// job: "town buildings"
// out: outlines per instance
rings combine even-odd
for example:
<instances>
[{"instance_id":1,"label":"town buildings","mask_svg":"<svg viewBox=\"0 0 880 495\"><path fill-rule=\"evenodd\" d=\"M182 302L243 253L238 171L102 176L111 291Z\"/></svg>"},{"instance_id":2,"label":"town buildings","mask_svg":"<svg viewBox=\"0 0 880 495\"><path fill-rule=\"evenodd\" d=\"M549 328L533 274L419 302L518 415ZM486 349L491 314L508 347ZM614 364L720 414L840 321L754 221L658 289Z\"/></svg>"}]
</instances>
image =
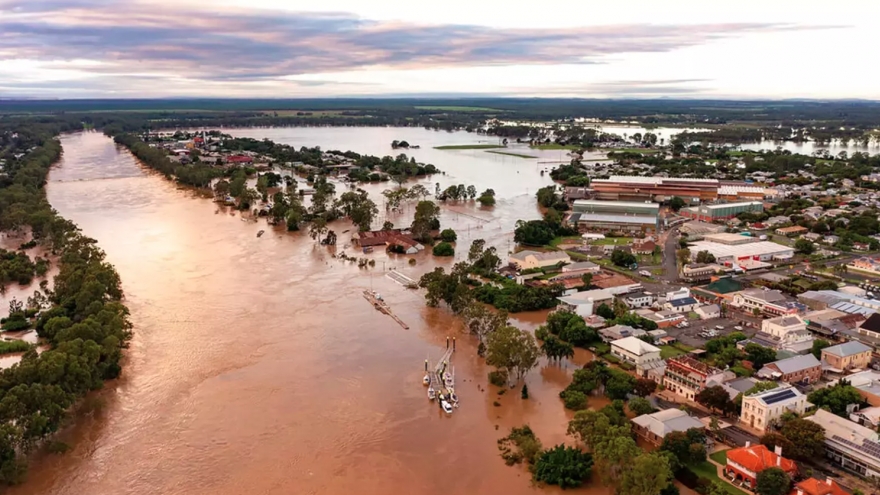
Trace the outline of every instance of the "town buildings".
<instances>
[{"instance_id":1,"label":"town buildings","mask_svg":"<svg viewBox=\"0 0 880 495\"><path fill-rule=\"evenodd\" d=\"M571 262L570 256L562 251L539 252L537 251L525 250L509 255L509 264L519 270L525 270L537 268L542 268L555 266L561 263L566 264Z\"/></svg>"},{"instance_id":2,"label":"town buildings","mask_svg":"<svg viewBox=\"0 0 880 495\"><path fill-rule=\"evenodd\" d=\"M788 300L780 291L757 288L752 288L741 291L735 294L732 301L732 305L742 310L753 312L757 310L758 313L770 315L776 315L795 314L799 311L797 307L787 304Z\"/></svg>"},{"instance_id":3,"label":"town buildings","mask_svg":"<svg viewBox=\"0 0 880 495\"><path fill-rule=\"evenodd\" d=\"M604 289L594 289L596 290L583 291L567 296L562 296L557 298L560 303L559 305L560 309L570 311L583 317L593 315L598 307L602 304L613 305L614 294Z\"/></svg>"},{"instance_id":4,"label":"town buildings","mask_svg":"<svg viewBox=\"0 0 880 495\"><path fill-rule=\"evenodd\" d=\"M654 445L658 445L662 443L667 434L675 432L685 432L690 429L694 428L699 429L704 429L705 425L697 419L691 416L686 412L679 409L668 409L649 414L643 415L633 418L632 422L635 433Z\"/></svg>"},{"instance_id":5,"label":"town buildings","mask_svg":"<svg viewBox=\"0 0 880 495\"><path fill-rule=\"evenodd\" d=\"M763 378L768 378L789 383L813 383L819 380L822 375L822 363L812 354L805 354L773 362L767 364L758 371L757 376Z\"/></svg>"},{"instance_id":6,"label":"town buildings","mask_svg":"<svg viewBox=\"0 0 880 495\"><path fill-rule=\"evenodd\" d=\"M605 200L625 200L636 201L640 200L661 201L667 201L676 195L691 204L716 201L720 198L731 201L742 200L761 200L766 192L763 188L745 183L731 182L721 182L715 179L708 179L669 177L621 176L612 176L607 179L594 179L591 183L595 198Z\"/></svg>"},{"instance_id":7,"label":"town buildings","mask_svg":"<svg viewBox=\"0 0 880 495\"><path fill-rule=\"evenodd\" d=\"M666 362L667 364L663 379L663 384L668 390L689 400L694 400L696 395L705 388L710 381L720 383L724 381L724 372L687 355L671 357Z\"/></svg>"},{"instance_id":8,"label":"town buildings","mask_svg":"<svg viewBox=\"0 0 880 495\"><path fill-rule=\"evenodd\" d=\"M694 310L694 309L701 304L693 297L684 297L665 302L664 307L668 310L677 313L688 313Z\"/></svg>"},{"instance_id":9,"label":"town buildings","mask_svg":"<svg viewBox=\"0 0 880 495\"><path fill-rule=\"evenodd\" d=\"M653 233L659 231L659 204L655 203L616 201L576 200L573 205L573 211L568 218L569 223L576 226L582 232L590 231L611 232L611 231Z\"/></svg>"},{"instance_id":10,"label":"town buildings","mask_svg":"<svg viewBox=\"0 0 880 495\"><path fill-rule=\"evenodd\" d=\"M826 458L835 464L866 478L875 477L880 477L880 439L877 432L822 409L818 409L816 413L805 418L816 423L825 429L825 450Z\"/></svg>"},{"instance_id":11,"label":"town buildings","mask_svg":"<svg viewBox=\"0 0 880 495\"><path fill-rule=\"evenodd\" d=\"M860 257L846 265L849 270L860 272L880 277L880 259L873 257Z\"/></svg>"},{"instance_id":12,"label":"town buildings","mask_svg":"<svg viewBox=\"0 0 880 495\"><path fill-rule=\"evenodd\" d=\"M849 492L845 491L840 485L830 478L826 478L824 481L813 478L809 478L795 484L788 495L849 495Z\"/></svg>"},{"instance_id":13,"label":"town buildings","mask_svg":"<svg viewBox=\"0 0 880 495\"><path fill-rule=\"evenodd\" d=\"M754 394L742 398L741 421L753 428L763 432L776 422L785 412L792 412L799 415L804 413L807 407L806 396L796 388L788 385Z\"/></svg>"},{"instance_id":14,"label":"town buildings","mask_svg":"<svg viewBox=\"0 0 880 495\"><path fill-rule=\"evenodd\" d=\"M683 209L678 213L685 217L707 222L711 222L719 220L726 220L735 217L741 213L748 212L762 213L764 208L762 201L750 201L748 202L708 204Z\"/></svg>"},{"instance_id":15,"label":"town buildings","mask_svg":"<svg viewBox=\"0 0 880 495\"><path fill-rule=\"evenodd\" d=\"M725 268L720 265L712 263L711 264L691 263L683 266L680 271L681 278L687 282L694 283L709 281L714 276L721 272L725 271Z\"/></svg>"},{"instance_id":16,"label":"town buildings","mask_svg":"<svg viewBox=\"0 0 880 495\"><path fill-rule=\"evenodd\" d=\"M739 244L725 244L705 240L690 243L689 249L694 260L699 252L706 251L714 256L718 263L733 265L746 260L760 261L787 260L794 256L794 248L767 241L746 242ZM750 239L745 236L737 236L746 239Z\"/></svg>"},{"instance_id":17,"label":"town buildings","mask_svg":"<svg viewBox=\"0 0 880 495\"><path fill-rule=\"evenodd\" d=\"M702 305L697 307L694 311L702 320L717 318L721 317L721 307L717 304L709 304L707 305Z\"/></svg>"},{"instance_id":18,"label":"town buildings","mask_svg":"<svg viewBox=\"0 0 880 495\"><path fill-rule=\"evenodd\" d=\"M872 348L858 341L850 341L844 343L822 349L821 356L822 360L832 367L845 372L854 369L862 369L867 368L871 361L872 357Z\"/></svg>"},{"instance_id":19,"label":"town buildings","mask_svg":"<svg viewBox=\"0 0 880 495\"><path fill-rule=\"evenodd\" d=\"M623 302L631 309L642 308L651 306L654 302L654 294L643 292L636 292L624 295L622 298Z\"/></svg>"},{"instance_id":20,"label":"town buildings","mask_svg":"<svg viewBox=\"0 0 880 495\"><path fill-rule=\"evenodd\" d=\"M748 444L744 447L727 450L727 463L724 469L726 475L734 479L743 481L750 485L753 490L756 485L758 474L767 468L776 467L780 468L792 477L797 474L797 468L794 462L782 456L781 448L771 452L765 445L752 445Z\"/></svg>"},{"instance_id":21,"label":"town buildings","mask_svg":"<svg viewBox=\"0 0 880 495\"><path fill-rule=\"evenodd\" d=\"M864 400L872 406L880 407L880 372L872 370L865 370L867 371L858 372L850 375L845 378L853 387L855 387Z\"/></svg>"},{"instance_id":22,"label":"town buildings","mask_svg":"<svg viewBox=\"0 0 880 495\"><path fill-rule=\"evenodd\" d=\"M617 340L611 342L611 353L619 358L623 361L635 365L638 374L643 377L647 374L639 371L656 367L657 363L661 363L660 350L659 348L640 339L634 336L630 336Z\"/></svg>"},{"instance_id":23,"label":"town buildings","mask_svg":"<svg viewBox=\"0 0 880 495\"><path fill-rule=\"evenodd\" d=\"M788 236L795 236L807 233L810 230L805 227L799 226L792 226L788 227L780 228L774 231L777 235Z\"/></svg>"}]
</instances>

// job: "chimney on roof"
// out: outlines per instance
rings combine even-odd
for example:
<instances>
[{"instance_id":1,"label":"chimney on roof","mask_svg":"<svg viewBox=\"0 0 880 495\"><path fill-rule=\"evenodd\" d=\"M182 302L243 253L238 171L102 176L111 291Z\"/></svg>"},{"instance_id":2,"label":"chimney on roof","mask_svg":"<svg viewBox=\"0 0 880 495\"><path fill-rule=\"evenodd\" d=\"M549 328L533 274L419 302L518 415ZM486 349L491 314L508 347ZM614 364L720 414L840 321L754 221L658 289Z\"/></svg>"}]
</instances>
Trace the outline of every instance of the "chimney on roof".
<instances>
[{"instance_id":1,"label":"chimney on roof","mask_svg":"<svg viewBox=\"0 0 880 495\"><path fill-rule=\"evenodd\" d=\"M804 495L804 493L802 489L801 488L797 488L797 495Z\"/></svg>"},{"instance_id":2,"label":"chimney on roof","mask_svg":"<svg viewBox=\"0 0 880 495\"><path fill-rule=\"evenodd\" d=\"M747 448L751 446L751 442L749 441L747 441L745 445L746 449Z\"/></svg>"},{"instance_id":3,"label":"chimney on roof","mask_svg":"<svg viewBox=\"0 0 880 495\"><path fill-rule=\"evenodd\" d=\"M826 484L830 486L833 486L833 481L831 477L827 477L826 480Z\"/></svg>"},{"instance_id":4,"label":"chimney on roof","mask_svg":"<svg viewBox=\"0 0 880 495\"><path fill-rule=\"evenodd\" d=\"M774 451L776 455L781 457L782 455L782 447L777 445L776 447L775 445Z\"/></svg>"},{"instance_id":5,"label":"chimney on roof","mask_svg":"<svg viewBox=\"0 0 880 495\"><path fill-rule=\"evenodd\" d=\"M781 462L782 458L781 456L777 456L777 464L776 462L777 467L781 467Z\"/></svg>"}]
</instances>

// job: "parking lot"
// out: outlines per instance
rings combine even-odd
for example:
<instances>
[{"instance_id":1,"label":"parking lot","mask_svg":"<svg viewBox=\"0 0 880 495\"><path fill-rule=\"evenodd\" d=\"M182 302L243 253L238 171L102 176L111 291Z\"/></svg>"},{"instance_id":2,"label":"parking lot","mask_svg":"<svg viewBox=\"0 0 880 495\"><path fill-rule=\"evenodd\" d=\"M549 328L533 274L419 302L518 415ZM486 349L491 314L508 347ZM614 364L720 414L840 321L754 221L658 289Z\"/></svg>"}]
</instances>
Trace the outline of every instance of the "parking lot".
<instances>
[{"instance_id":1,"label":"parking lot","mask_svg":"<svg viewBox=\"0 0 880 495\"><path fill-rule=\"evenodd\" d=\"M715 337L727 335L736 331L741 331L749 337L753 336L760 328L760 318L748 317L735 313L728 317L705 320L688 320L688 327L683 328L671 327L665 329L670 336L674 337L680 342L689 346L702 349L706 342L713 336L705 336L704 332L711 331L716 333ZM743 330L735 329L739 325ZM718 325L724 329L717 329Z\"/></svg>"}]
</instances>

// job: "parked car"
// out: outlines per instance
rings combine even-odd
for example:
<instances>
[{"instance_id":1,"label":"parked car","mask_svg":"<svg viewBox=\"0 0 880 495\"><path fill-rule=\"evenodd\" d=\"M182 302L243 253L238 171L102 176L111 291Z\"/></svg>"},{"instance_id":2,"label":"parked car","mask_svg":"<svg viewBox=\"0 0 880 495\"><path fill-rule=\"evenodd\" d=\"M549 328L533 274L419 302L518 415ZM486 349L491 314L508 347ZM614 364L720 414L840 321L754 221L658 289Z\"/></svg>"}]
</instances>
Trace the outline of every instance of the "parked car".
<instances>
[{"instance_id":1,"label":"parked car","mask_svg":"<svg viewBox=\"0 0 880 495\"><path fill-rule=\"evenodd\" d=\"M738 325L733 327L735 328L734 329L738 331L742 331L743 329L743 327Z\"/></svg>"},{"instance_id":2,"label":"parked car","mask_svg":"<svg viewBox=\"0 0 880 495\"><path fill-rule=\"evenodd\" d=\"M715 329L720 330L724 330L724 326L721 325L717 325L716 324Z\"/></svg>"}]
</instances>

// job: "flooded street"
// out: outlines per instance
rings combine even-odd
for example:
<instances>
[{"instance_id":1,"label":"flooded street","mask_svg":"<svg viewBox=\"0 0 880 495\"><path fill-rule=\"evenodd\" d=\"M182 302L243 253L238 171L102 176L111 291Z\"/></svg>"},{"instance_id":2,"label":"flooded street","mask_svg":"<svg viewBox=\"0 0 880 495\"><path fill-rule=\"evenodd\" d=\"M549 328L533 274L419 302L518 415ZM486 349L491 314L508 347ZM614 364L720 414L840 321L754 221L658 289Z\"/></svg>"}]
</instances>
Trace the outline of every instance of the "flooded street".
<instances>
[{"instance_id":1,"label":"flooded street","mask_svg":"<svg viewBox=\"0 0 880 495\"><path fill-rule=\"evenodd\" d=\"M532 399L522 402L518 389L499 396L485 390L487 367L476 356L474 342L446 310L425 308L421 292L408 291L382 274L394 265L411 278L451 260L435 261L430 254L417 254L415 266L380 252L367 255L378 261L370 271L337 260L303 233L288 233L248 221L144 169L103 135L92 132L63 136L64 160L52 171L47 191L51 205L99 243L121 275L135 331L123 377L89 400L91 411L60 437L73 447L67 454L33 458L27 482L8 491L15 494L363 494L535 493L526 470L504 466L495 443L510 427L528 423L547 446L563 441L568 415L557 396L577 364L541 365L526 378ZM497 207L485 211L469 202L444 207L440 224L459 230L458 257L465 256L471 240L482 237L497 245L504 260L517 218L538 218L533 191L550 180L539 176L535 161L494 155L473 157L475 152L441 152L428 147L430 136L450 136L414 128L412 138L396 129L376 129L388 135L379 143L386 148L393 138L423 145L416 159L433 162L448 174L423 181L474 184L480 191L490 186L500 194ZM448 417L427 399L422 381L424 360L442 355L447 336L457 336L458 350L453 359L461 408ZM368 148L362 129L308 129L302 144L384 155L391 152ZM372 285L411 329L406 330L372 308L360 293ZM287 143L277 135L289 131L292 143L303 129L247 130ZM512 320L521 328L534 328L546 315L540 312ZM399 224L410 223L414 205L410 205ZM605 488L588 488L580 493L607 494ZM574 360L581 365L590 357L581 351ZM352 226L336 222L333 227L338 233ZM330 133L310 142L308 133ZM340 251L351 235L340 234ZM372 194L391 186L368 186Z\"/></svg>"}]
</instances>

